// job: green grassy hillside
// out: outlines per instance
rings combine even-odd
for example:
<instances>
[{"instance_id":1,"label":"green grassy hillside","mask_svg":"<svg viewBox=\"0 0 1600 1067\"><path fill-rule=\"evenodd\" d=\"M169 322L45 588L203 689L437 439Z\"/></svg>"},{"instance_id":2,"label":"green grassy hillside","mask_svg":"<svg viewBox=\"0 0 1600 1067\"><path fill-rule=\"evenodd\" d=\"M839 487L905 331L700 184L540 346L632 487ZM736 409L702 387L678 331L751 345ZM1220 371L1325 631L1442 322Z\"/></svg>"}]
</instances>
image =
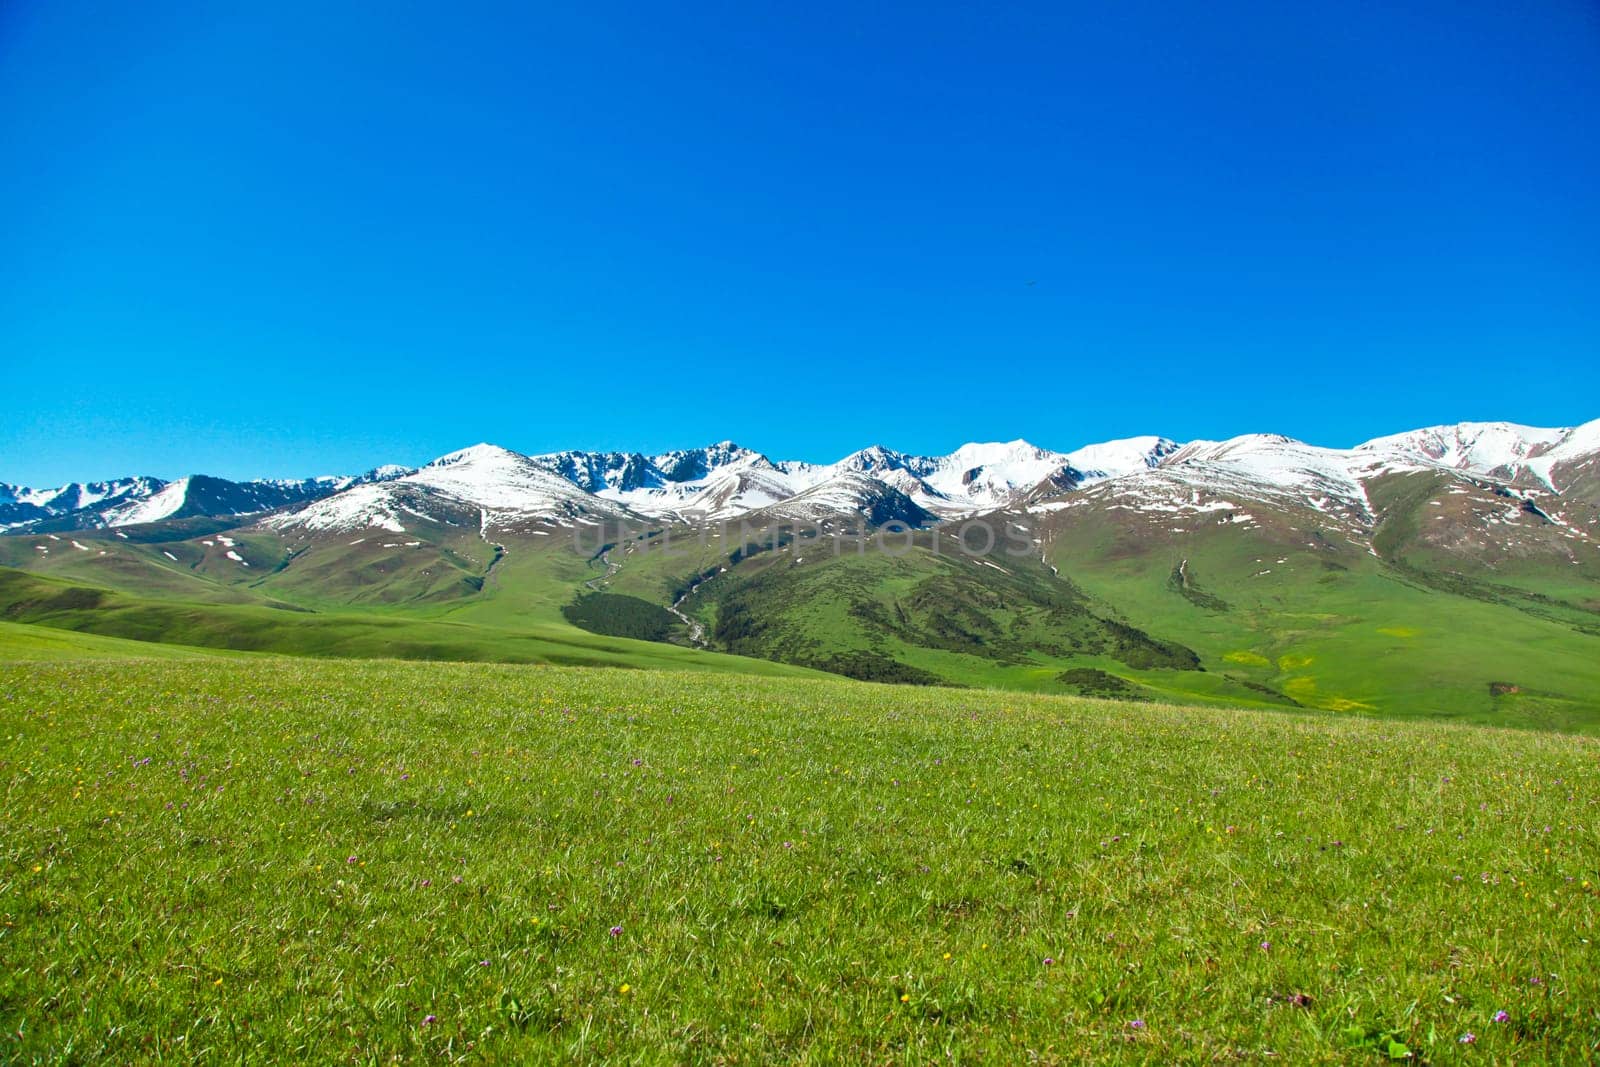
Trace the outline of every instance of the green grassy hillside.
<instances>
[{"instance_id":1,"label":"green grassy hillside","mask_svg":"<svg viewBox=\"0 0 1600 1067\"><path fill-rule=\"evenodd\" d=\"M134 641L51 627L0 621L0 661L34 661L149 658L158 659L193 659L242 654L168 644Z\"/></svg>"},{"instance_id":2,"label":"green grassy hillside","mask_svg":"<svg viewBox=\"0 0 1600 1067\"><path fill-rule=\"evenodd\" d=\"M322 612L257 604L216 604L152 598L0 568L0 620L32 624L31 629L56 628L157 647L166 643L202 648L312 656L671 668L790 676L810 673L790 665L691 649L671 644L597 636L566 624L527 622L511 630L470 623L360 611Z\"/></svg>"},{"instance_id":3,"label":"green grassy hillside","mask_svg":"<svg viewBox=\"0 0 1600 1067\"><path fill-rule=\"evenodd\" d=\"M1069 581L1052 574L1036 559L1014 559L997 552L983 557L934 550L924 537L916 545L905 552L832 552L824 545L758 552L698 586L686 606L704 617L717 645L747 654L807 664L863 678L1050 688L1068 664L1111 662L1127 671L1198 671L1199 660L1190 649L1123 624Z\"/></svg>"},{"instance_id":4,"label":"green grassy hillside","mask_svg":"<svg viewBox=\"0 0 1600 1067\"><path fill-rule=\"evenodd\" d=\"M1418 475L1382 480L1372 490L1383 520L1372 547L1310 511L1193 512L1087 507L987 519L998 543L982 556L962 547L959 524L866 546L787 534L774 543L730 529L579 530L537 523L484 538L475 513L413 523L406 534L280 535L267 529L164 528L0 538L0 563L98 591L37 596L11 571L0 570L0 618L139 640L310 655L683 667L742 671L819 670L865 679L1230 706L1321 708L1353 715L1454 718L1489 724L1600 732L1600 563L1577 552L1573 534L1525 512L1502 548L1483 548L1483 508L1516 509L1494 494L1461 492L1449 479Z\"/></svg>"},{"instance_id":5,"label":"green grassy hillside","mask_svg":"<svg viewBox=\"0 0 1600 1067\"><path fill-rule=\"evenodd\" d=\"M1600 1052L1600 963L1591 933L1600 923L1600 746L1583 737L1299 714L1215 710L821 680L561 668L254 659L0 665L5 815L0 827L0 1057L10 1062L298 1061L683 1062L1385 1062L1585 1063Z\"/></svg>"},{"instance_id":6,"label":"green grassy hillside","mask_svg":"<svg viewBox=\"0 0 1600 1067\"><path fill-rule=\"evenodd\" d=\"M1240 538L1227 531L1187 533L1181 540L1130 543L1104 527L1081 525L1058 531L1049 555L1083 588L1118 607L1131 623L1156 633L1178 635L1199 653L1208 670L1279 692L1304 705L1355 714L1444 717L1494 724L1590 730L1600 729L1600 616L1550 600L1533 600L1511 591L1500 596L1486 581L1408 569L1358 551L1304 542L1272 545Z\"/></svg>"}]
</instances>

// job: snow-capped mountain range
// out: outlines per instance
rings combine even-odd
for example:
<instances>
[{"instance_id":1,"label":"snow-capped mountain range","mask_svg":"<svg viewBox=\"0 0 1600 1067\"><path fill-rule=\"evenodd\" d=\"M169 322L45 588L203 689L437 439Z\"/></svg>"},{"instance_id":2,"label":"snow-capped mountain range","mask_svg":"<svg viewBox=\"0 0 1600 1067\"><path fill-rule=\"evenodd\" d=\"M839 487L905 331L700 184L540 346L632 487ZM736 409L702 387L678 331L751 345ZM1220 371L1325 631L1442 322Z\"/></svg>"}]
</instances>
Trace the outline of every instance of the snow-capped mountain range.
<instances>
[{"instance_id":1,"label":"snow-capped mountain range","mask_svg":"<svg viewBox=\"0 0 1600 1067\"><path fill-rule=\"evenodd\" d=\"M23 532L126 526L192 516L257 516L278 531L339 532L375 527L398 532L418 518L459 524L470 516L482 529L531 522L564 523L586 518L704 522L752 516L808 521L862 515L875 524L895 519L919 525L1013 506L1047 511L1109 493L1159 509L1205 508L1222 495L1307 508L1356 524L1373 520L1367 485L1383 475L1432 470L1498 482L1531 494L1557 494L1600 483L1600 419L1573 428L1545 429L1506 423L1461 423L1382 437L1350 449L1328 449L1265 433L1183 444L1158 436L1133 437L1057 453L1022 441L967 444L943 456L918 456L873 445L828 465L776 460L730 442L654 455L569 451L530 456L489 444L474 445L417 468L383 467L356 477L234 482L197 475L172 482L143 477L41 490L0 484L0 530Z\"/></svg>"},{"instance_id":2,"label":"snow-capped mountain range","mask_svg":"<svg viewBox=\"0 0 1600 1067\"><path fill-rule=\"evenodd\" d=\"M328 497L354 485L383 480L409 473L409 467L382 467L356 477L328 476L297 480L266 479L238 482L197 474L171 481L148 477L131 477L108 482L73 483L54 489L35 489L0 482L0 532L92 529L127 526L198 516L247 516Z\"/></svg>"},{"instance_id":3,"label":"snow-capped mountain range","mask_svg":"<svg viewBox=\"0 0 1600 1067\"><path fill-rule=\"evenodd\" d=\"M1220 442L1193 442L1175 450L1150 469L1096 482L1069 493L1046 489L1032 494L1026 510L1065 522L1112 518L1124 537L1161 539L1223 524L1242 532L1272 527L1292 541L1318 547L1316 530L1331 533L1378 556L1377 535L1389 517L1407 512L1408 501L1427 500L1427 522L1408 519L1411 542L1441 551L1474 557L1552 553L1573 562L1600 544L1600 419L1574 428L1550 430L1505 423L1466 423L1386 436L1350 449L1320 448L1277 435L1251 434ZM1419 498L1397 489L1396 478L1435 475L1435 485L1418 483Z\"/></svg>"},{"instance_id":4,"label":"snow-capped mountain range","mask_svg":"<svg viewBox=\"0 0 1600 1067\"><path fill-rule=\"evenodd\" d=\"M301 509L270 517L267 524L281 530L345 531L367 527L404 531L407 515L458 523L461 515L476 512L483 528L538 522L640 518L689 522L715 522L751 516L789 521L816 521L858 515L878 524L897 519L915 525L992 510L1017 501L1044 484L1067 488L1153 466L1179 446L1163 438L1150 437L1093 446L1080 454L1051 452L1021 441L966 445L946 456L914 456L874 445L831 464L779 461L726 440L704 448L660 454L565 452L528 456L486 443L452 453L394 480L353 488ZM417 491L425 489L438 506L431 510L418 504Z\"/></svg>"}]
</instances>

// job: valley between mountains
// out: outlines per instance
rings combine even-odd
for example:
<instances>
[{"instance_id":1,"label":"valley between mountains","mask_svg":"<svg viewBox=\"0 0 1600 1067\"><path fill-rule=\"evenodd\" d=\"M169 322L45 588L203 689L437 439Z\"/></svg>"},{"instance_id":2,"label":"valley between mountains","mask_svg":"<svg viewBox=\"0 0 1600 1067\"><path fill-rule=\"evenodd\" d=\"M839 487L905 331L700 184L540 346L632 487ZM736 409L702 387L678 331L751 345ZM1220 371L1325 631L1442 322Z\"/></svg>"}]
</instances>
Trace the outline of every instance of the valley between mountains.
<instances>
[{"instance_id":1,"label":"valley between mountains","mask_svg":"<svg viewBox=\"0 0 1600 1067\"><path fill-rule=\"evenodd\" d=\"M249 653L660 667L776 674L830 673L875 681L1065 693L1147 702L1319 709L1353 715L1438 718L1600 732L1600 420L1565 429L1476 422L1400 433L1347 449L1326 449L1268 433L1186 444L1151 435L1055 452L1023 442L966 445L947 456L916 456L872 446L828 465L778 460L729 442L657 455L579 452L527 455L485 443L417 467L382 467L359 476L241 483L197 475L169 482L144 476L44 490L0 484L0 616L10 628Z\"/></svg>"}]
</instances>

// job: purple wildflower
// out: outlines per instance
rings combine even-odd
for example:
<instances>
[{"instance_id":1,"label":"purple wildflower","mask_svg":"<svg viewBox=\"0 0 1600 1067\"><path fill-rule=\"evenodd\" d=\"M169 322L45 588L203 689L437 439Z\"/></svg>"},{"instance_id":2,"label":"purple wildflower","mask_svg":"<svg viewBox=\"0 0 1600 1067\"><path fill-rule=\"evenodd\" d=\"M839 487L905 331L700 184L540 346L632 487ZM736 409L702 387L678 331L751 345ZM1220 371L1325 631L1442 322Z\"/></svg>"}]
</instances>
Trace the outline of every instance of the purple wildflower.
<instances>
[{"instance_id":1,"label":"purple wildflower","mask_svg":"<svg viewBox=\"0 0 1600 1067\"><path fill-rule=\"evenodd\" d=\"M347 858L347 864L356 864L358 861L358 857L352 855Z\"/></svg>"},{"instance_id":2,"label":"purple wildflower","mask_svg":"<svg viewBox=\"0 0 1600 1067\"><path fill-rule=\"evenodd\" d=\"M1137 1031L1145 1029L1146 1025L1144 1020L1140 1019L1133 1019L1128 1024L1129 1029Z\"/></svg>"},{"instance_id":3,"label":"purple wildflower","mask_svg":"<svg viewBox=\"0 0 1600 1067\"><path fill-rule=\"evenodd\" d=\"M623 927L620 925L615 925L609 929L609 935L614 938L615 938L621 935L623 931Z\"/></svg>"},{"instance_id":4,"label":"purple wildflower","mask_svg":"<svg viewBox=\"0 0 1600 1067\"><path fill-rule=\"evenodd\" d=\"M1462 1044L1474 1044L1477 1040L1477 1036L1471 1032L1466 1032L1457 1040Z\"/></svg>"},{"instance_id":5,"label":"purple wildflower","mask_svg":"<svg viewBox=\"0 0 1600 1067\"><path fill-rule=\"evenodd\" d=\"M425 1016L422 1022L422 1026L426 1027L437 1022L437 1017L431 1013Z\"/></svg>"},{"instance_id":6,"label":"purple wildflower","mask_svg":"<svg viewBox=\"0 0 1600 1067\"><path fill-rule=\"evenodd\" d=\"M1044 966L1053 966L1056 962L1053 957L1046 956L1042 961Z\"/></svg>"},{"instance_id":7,"label":"purple wildflower","mask_svg":"<svg viewBox=\"0 0 1600 1067\"><path fill-rule=\"evenodd\" d=\"M1498 1010L1492 1018L1492 1021L1496 1023L1505 1023L1509 1021L1510 1017L1508 1013L1504 1010Z\"/></svg>"},{"instance_id":8,"label":"purple wildflower","mask_svg":"<svg viewBox=\"0 0 1600 1067\"><path fill-rule=\"evenodd\" d=\"M1259 946L1263 952L1270 951L1271 947L1271 941L1262 941Z\"/></svg>"}]
</instances>

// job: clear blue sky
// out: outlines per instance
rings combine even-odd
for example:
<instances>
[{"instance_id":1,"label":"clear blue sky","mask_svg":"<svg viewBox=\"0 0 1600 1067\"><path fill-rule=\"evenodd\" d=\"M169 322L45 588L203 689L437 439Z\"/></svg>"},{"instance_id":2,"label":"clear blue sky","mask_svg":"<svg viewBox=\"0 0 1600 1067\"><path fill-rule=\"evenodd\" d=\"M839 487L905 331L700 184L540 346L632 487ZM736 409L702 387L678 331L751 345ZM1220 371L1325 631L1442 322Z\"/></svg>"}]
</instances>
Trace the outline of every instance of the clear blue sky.
<instances>
[{"instance_id":1,"label":"clear blue sky","mask_svg":"<svg viewBox=\"0 0 1600 1067\"><path fill-rule=\"evenodd\" d=\"M1497 418L1560 426L1600 416L1600 7L1587 0L1329 5L1236 2L989 5L678 5L134 4L4 0L0 29L0 480L39 485L129 473L290 476L414 462L485 439L530 452L569 447L655 450L731 438L781 457L827 460L874 441L917 452L1021 436L1052 448L1147 432L1188 439L1268 429L1335 446L1426 423Z\"/></svg>"}]
</instances>

